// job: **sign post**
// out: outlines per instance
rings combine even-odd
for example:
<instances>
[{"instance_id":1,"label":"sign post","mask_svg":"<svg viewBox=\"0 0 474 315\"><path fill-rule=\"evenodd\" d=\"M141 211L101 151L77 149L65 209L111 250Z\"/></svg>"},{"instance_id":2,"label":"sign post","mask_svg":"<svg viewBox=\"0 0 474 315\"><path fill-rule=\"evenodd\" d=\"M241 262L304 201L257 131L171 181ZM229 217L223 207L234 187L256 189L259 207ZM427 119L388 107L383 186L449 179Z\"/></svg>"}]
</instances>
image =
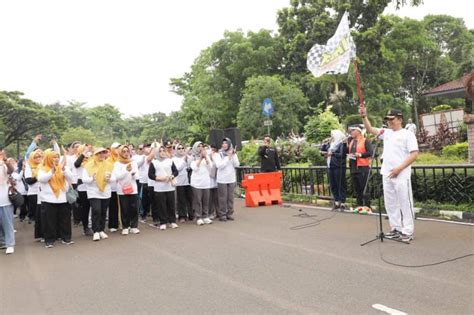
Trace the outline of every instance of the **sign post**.
<instances>
[{"instance_id":1,"label":"sign post","mask_svg":"<svg viewBox=\"0 0 474 315\"><path fill-rule=\"evenodd\" d=\"M270 98L265 98L262 104L262 114L268 118L270 118L273 112L273 106L272 102ZM267 126L268 135L270 135L270 126L272 126L272 120L270 119L268 119L264 121L264 126Z\"/></svg>"}]
</instances>

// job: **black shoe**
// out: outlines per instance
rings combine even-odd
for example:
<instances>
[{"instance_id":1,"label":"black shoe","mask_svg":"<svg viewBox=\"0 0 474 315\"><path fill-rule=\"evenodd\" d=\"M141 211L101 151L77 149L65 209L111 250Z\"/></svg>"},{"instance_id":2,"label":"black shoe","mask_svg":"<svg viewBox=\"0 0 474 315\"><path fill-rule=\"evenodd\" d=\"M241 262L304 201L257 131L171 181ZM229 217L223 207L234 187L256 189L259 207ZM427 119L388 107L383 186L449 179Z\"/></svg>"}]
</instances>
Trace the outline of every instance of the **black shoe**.
<instances>
[{"instance_id":1,"label":"black shoe","mask_svg":"<svg viewBox=\"0 0 474 315\"><path fill-rule=\"evenodd\" d=\"M86 236L93 236L93 231L89 228L85 228L83 234Z\"/></svg>"},{"instance_id":2,"label":"black shoe","mask_svg":"<svg viewBox=\"0 0 474 315\"><path fill-rule=\"evenodd\" d=\"M53 248L54 247L54 243L51 243L49 242L45 244L45 248Z\"/></svg>"},{"instance_id":3,"label":"black shoe","mask_svg":"<svg viewBox=\"0 0 474 315\"><path fill-rule=\"evenodd\" d=\"M221 217L220 216L219 221L224 222L228 221L227 220L227 218L223 217Z\"/></svg>"},{"instance_id":4,"label":"black shoe","mask_svg":"<svg viewBox=\"0 0 474 315\"><path fill-rule=\"evenodd\" d=\"M346 205L343 203L342 202L339 208L339 211L344 212L346 209Z\"/></svg>"},{"instance_id":5,"label":"black shoe","mask_svg":"<svg viewBox=\"0 0 474 315\"><path fill-rule=\"evenodd\" d=\"M228 217L227 215L227 220L234 221L234 217L230 215Z\"/></svg>"},{"instance_id":6,"label":"black shoe","mask_svg":"<svg viewBox=\"0 0 474 315\"><path fill-rule=\"evenodd\" d=\"M70 240L62 240L62 244L69 245L75 244L74 243L74 241Z\"/></svg>"}]
</instances>

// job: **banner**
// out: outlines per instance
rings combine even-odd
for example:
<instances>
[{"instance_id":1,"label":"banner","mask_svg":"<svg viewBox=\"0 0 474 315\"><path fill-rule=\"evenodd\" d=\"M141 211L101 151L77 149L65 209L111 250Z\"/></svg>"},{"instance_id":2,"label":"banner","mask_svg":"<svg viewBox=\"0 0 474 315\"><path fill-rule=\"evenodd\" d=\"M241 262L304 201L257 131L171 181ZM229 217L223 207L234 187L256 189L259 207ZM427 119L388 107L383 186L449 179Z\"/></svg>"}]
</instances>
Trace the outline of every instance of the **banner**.
<instances>
[{"instance_id":1,"label":"banner","mask_svg":"<svg viewBox=\"0 0 474 315\"><path fill-rule=\"evenodd\" d=\"M329 39L326 45L321 45L315 44L308 53L307 62L307 67L315 77L319 77L326 73L333 74L347 73L351 61L356 55L356 48L349 29L348 13L345 12L334 35Z\"/></svg>"}]
</instances>

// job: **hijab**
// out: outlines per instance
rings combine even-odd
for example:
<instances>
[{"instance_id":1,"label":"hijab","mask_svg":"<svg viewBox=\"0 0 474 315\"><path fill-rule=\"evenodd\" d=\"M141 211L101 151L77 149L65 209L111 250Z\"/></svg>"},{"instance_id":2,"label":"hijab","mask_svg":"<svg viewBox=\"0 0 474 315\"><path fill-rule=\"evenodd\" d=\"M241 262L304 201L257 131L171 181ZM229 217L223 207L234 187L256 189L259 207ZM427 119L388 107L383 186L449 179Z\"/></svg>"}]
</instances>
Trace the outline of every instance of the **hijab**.
<instances>
[{"instance_id":1,"label":"hijab","mask_svg":"<svg viewBox=\"0 0 474 315\"><path fill-rule=\"evenodd\" d=\"M55 172L51 178L48 182L56 197L59 197L61 190L66 191L66 183L64 175L61 167L56 166ZM44 152L44 157L42 163L38 166L42 171L49 172L53 169L54 165L54 158L59 157L59 153L49 149Z\"/></svg>"},{"instance_id":2,"label":"hijab","mask_svg":"<svg viewBox=\"0 0 474 315\"><path fill-rule=\"evenodd\" d=\"M43 155L43 151L41 149L37 149L31 153L28 159L28 163L31 169L33 178L37 178L38 172L38 168L42 161L38 162L35 161L35 157L41 156Z\"/></svg>"},{"instance_id":3,"label":"hijab","mask_svg":"<svg viewBox=\"0 0 474 315\"><path fill-rule=\"evenodd\" d=\"M199 159L201 155L201 150L198 146L203 143L200 141L196 141L198 142L195 142L192 148L192 154L195 159Z\"/></svg>"},{"instance_id":4,"label":"hijab","mask_svg":"<svg viewBox=\"0 0 474 315\"><path fill-rule=\"evenodd\" d=\"M228 148L225 150L221 148L219 152L224 156L228 156L232 151L233 149L233 145L231 139L226 137L226 138L223 139L223 144L225 141L228 145Z\"/></svg>"},{"instance_id":5,"label":"hijab","mask_svg":"<svg viewBox=\"0 0 474 315\"><path fill-rule=\"evenodd\" d=\"M96 181L100 191L103 193L107 184L106 174L112 172L113 168L113 163L109 159L105 160L100 160L99 155L101 151L99 151L91 158L90 158L84 167L88 173L88 175L92 177L95 173L96 177Z\"/></svg>"},{"instance_id":6,"label":"hijab","mask_svg":"<svg viewBox=\"0 0 474 315\"><path fill-rule=\"evenodd\" d=\"M128 164L132 162L133 161L129 158L125 158L124 155L123 151L126 149L128 149L130 154L130 150L129 146L125 145L122 145L116 149L117 153L117 156L116 161L118 161L122 163L123 164Z\"/></svg>"}]
</instances>

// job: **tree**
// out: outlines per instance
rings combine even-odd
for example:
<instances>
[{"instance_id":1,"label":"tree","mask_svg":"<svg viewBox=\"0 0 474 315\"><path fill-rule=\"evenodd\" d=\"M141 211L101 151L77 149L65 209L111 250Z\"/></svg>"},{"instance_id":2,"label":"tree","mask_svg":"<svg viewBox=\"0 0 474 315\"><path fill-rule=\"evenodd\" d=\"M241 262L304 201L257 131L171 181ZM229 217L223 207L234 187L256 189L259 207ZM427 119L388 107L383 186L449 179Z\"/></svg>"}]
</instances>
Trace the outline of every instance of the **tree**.
<instances>
[{"instance_id":1,"label":"tree","mask_svg":"<svg viewBox=\"0 0 474 315\"><path fill-rule=\"evenodd\" d=\"M95 135L92 131L88 129L84 129L83 127L74 127L68 129L62 133L61 140L64 145L71 143L74 141L81 141L81 143L83 143L97 145L97 139Z\"/></svg>"},{"instance_id":2,"label":"tree","mask_svg":"<svg viewBox=\"0 0 474 315\"><path fill-rule=\"evenodd\" d=\"M273 113L271 117L273 124L271 128L271 135L274 137L284 134L288 134L292 129L295 132L300 132L302 125L298 117L301 112L307 111L308 105L308 101L301 91L292 83L277 76L259 76L248 79L246 85L240 105L237 119L241 134L244 139L249 139L253 137L260 137L267 133L267 128L263 125L263 121L267 119L262 113L261 105L264 99L268 97L273 101Z\"/></svg>"},{"instance_id":3,"label":"tree","mask_svg":"<svg viewBox=\"0 0 474 315\"><path fill-rule=\"evenodd\" d=\"M58 115L54 112L31 100L22 97L24 93L18 92L8 92L4 91L0 93L0 123L3 131L1 140L4 146L7 146L18 141L29 140L37 134L52 135L59 135L66 126L66 120L63 116Z\"/></svg>"},{"instance_id":4,"label":"tree","mask_svg":"<svg viewBox=\"0 0 474 315\"><path fill-rule=\"evenodd\" d=\"M331 106L328 106L325 111L318 113L310 118L305 126L305 135L307 140L315 143L319 143L326 138L331 137L331 130L337 129L342 130L343 129L337 117L331 110Z\"/></svg>"}]
</instances>

